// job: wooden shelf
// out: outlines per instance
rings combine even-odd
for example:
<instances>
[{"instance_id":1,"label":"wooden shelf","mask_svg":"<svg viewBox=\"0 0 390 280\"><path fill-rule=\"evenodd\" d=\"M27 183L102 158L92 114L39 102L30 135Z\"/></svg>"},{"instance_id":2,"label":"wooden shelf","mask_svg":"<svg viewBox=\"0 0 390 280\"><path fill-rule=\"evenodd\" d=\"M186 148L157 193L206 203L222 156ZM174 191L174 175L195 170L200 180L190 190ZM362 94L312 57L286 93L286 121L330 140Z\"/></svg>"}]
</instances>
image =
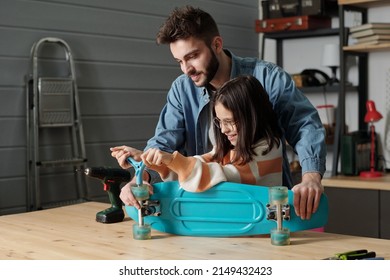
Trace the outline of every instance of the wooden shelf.
<instances>
[{"instance_id":1,"label":"wooden shelf","mask_svg":"<svg viewBox=\"0 0 390 280\"><path fill-rule=\"evenodd\" d=\"M308 30L290 31L285 31L268 33L264 33L264 37L267 39L283 40L288 39L295 39L306 38L315 37L330 36L334 36L339 35L339 29L337 28L325 28L321 29Z\"/></svg>"},{"instance_id":2,"label":"wooden shelf","mask_svg":"<svg viewBox=\"0 0 390 280\"><path fill-rule=\"evenodd\" d=\"M344 51L361 52L366 52L385 51L389 51L390 49L390 43L385 43L387 44L369 45L359 45L359 44L342 47Z\"/></svg>"},{"instance_id":3,"label":"wooden shelf","mask_svg":"<svg viewBox=\"0 0 390 280\"><path fill-rule=\"evenodd\" d=\"M338 0L338 4L341 5L353 5L359 7L365 7L365 8L369 7L382 6L386 4L390 4L388 0Z\"/></svg>"},{"instance_id":4,"label":"wooden shelf","mask_svg":"<svg viewBox=\"0 0 390 280\"><path fill-rule=\"evenodd\" d=\"M324 92L324 87L320 86L315 86L317 87L301 87L299 88L302 92L306 94L315 93L320 93ZM325 92L335 92L335 93L339 92L340 88L341 87L337 84L338 85L327 85L325 88ZM346 91L351 92L356 91L357 89L357 87L355 86L347 85Z\"/></svg>"}]
</instances>

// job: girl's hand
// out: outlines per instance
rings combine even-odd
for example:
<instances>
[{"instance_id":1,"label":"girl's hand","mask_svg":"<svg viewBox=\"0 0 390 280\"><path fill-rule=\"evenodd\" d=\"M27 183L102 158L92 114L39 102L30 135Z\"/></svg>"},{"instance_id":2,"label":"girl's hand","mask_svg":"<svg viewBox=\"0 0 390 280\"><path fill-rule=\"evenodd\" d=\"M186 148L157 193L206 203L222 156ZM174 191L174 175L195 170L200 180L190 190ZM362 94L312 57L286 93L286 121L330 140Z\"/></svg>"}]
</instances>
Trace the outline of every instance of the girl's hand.
<instances>
[{"instance_id":1,"label":"girl's hand","mask_svg":"<svg viewBox=\"0 0 390 280\"><path fill-rule=\"evenodd\" d=\"M141 158L146 166L150 167L152 165L160 166L164 165L168 165L172 162L173 158L173 156L171 153L165 152L155 148L151 148L144 152L141 156Z\"/></svg>"}]
</instances>

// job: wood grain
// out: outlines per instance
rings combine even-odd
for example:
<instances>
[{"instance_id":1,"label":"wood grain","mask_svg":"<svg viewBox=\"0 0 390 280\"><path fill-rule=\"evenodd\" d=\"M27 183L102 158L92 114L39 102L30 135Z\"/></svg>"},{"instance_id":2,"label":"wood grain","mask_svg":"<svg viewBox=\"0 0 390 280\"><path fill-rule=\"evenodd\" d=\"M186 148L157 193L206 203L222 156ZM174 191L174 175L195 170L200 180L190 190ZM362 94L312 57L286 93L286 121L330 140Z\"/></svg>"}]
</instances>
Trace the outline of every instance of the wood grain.
<instances>
[{"instance_id":1,"label":"wood grain","mask_svg":"<svg viewBox=\"0 0 390 280\"><path fill-rule=\"evenodd\" d=\"M35 259L40 260L83 260L139 259L176 260L234 259L241 260L257 259L280 260L290 259L307 260L317 260L332 256L336 253L364 248L368 250L376 251L377 255L390 259L390 242L386 240L358 237L311 231L307 231L291 234L291 246L272 246L268 235L249 237L214 238L183 236L176 236L152 230L152 240L133 240L132 235L132 222L127 216L124 222L112 224L102 224L95 221L96 213L108 207L106 203L89 202L80 204L20 214L0 216L0 259L17 260Z\"/></svg>"}]
</instances>

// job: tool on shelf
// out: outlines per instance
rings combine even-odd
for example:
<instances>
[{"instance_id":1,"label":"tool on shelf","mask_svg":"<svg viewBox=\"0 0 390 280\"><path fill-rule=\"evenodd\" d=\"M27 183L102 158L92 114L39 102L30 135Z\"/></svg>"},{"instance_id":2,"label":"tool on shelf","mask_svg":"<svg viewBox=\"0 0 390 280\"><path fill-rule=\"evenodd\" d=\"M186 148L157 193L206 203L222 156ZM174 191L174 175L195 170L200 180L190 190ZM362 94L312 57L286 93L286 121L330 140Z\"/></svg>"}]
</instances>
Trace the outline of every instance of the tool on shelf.
<instances>
[{"instance_id":1,"label":"tool on shelf","mask_svg":"<svg viewBox=\"0 0 390 280\"><path fill-rule=\"evenodd\" d=\"M103 223L115 223L123 221L125 215L122 206L122 202L119 196L120 192L120 187L121 183L129 182L131 179L131 175L129 171L120 168L100 167L89 167L84 170L84 174L90 177L95 178L102 180L104 187L104 189L108 194L111 205L112 206L104 210L100 211L96 214L96 221Z\"/></svg>"}]
</instances>

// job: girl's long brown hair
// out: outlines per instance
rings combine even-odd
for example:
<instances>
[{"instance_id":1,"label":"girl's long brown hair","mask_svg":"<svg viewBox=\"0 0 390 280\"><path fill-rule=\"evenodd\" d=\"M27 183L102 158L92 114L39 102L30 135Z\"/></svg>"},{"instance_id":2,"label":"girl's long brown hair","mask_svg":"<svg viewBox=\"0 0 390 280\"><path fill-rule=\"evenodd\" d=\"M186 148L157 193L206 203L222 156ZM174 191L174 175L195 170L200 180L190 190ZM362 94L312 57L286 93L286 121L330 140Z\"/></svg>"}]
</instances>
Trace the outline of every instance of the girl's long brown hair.
<instances>
[{"instance_id":1,"label":"girl's long brown hair","mask_svg":"<svg viewBox=\"0 0 390 280\"><path fill-rule=\"evenodd\" d=\"M245 164L251 161L256 154L253 145L261 139L267 140L268 145L268 149L263 152L263 155L267 154L276 144L279 147L282 134L278 123L276 114L273 109L268 95L259 81L254 76L240 76L225 83L216 93L213 99L214 106L218 103L222 104L225 108L231 111L238 131L237 144L233 148L230 142L220 129L215 128L214 131L216 142L216 152L212 158L220 163L228 152L234 148L236 152L235 158L231 161L240 164ZM216 117L215 109L213 109L213 117Z\"/></svg>"}]
</instances>

